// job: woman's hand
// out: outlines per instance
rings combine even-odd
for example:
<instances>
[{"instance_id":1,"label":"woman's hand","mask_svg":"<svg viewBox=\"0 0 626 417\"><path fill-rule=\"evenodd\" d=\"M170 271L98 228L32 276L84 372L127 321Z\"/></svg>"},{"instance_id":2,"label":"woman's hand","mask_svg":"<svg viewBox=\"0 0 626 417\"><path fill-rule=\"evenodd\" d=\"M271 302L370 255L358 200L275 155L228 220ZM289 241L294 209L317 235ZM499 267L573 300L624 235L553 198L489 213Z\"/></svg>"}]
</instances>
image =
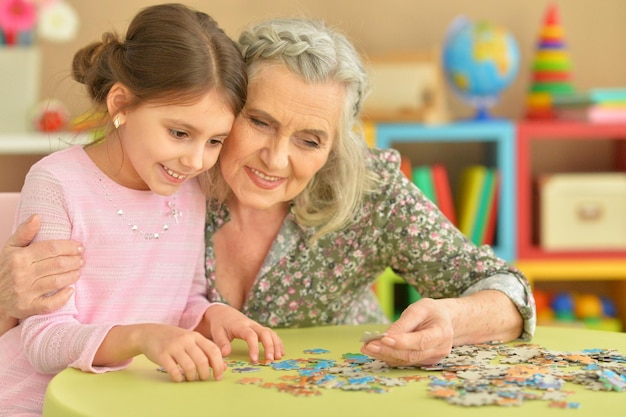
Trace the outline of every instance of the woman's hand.
<instances>
[{"instance_id":1,"label":"woman's hand","mask_svg":"<svg viewBox=\"0 0 626 417\"><path fill-rule=\"evenodd\" d=\"M223 355L228 356L232 350L231 342L235 337L243 340L247 343L249 350L249 356L252 363L257 363L259 360L259 342L263 345L265 354L265 361L272 361L280 359L285 354L283 342L275 332L269 328L261 325L255 321L250 319L239 311L229 306L221 304L216 304L209 307L205 313L203 320L197 330L211 338L220 348Z\"/></svg>"},{"instance_id":2,"label":"woman's hand","mask_svg":"<svg viewBox=\"0 0 626 417\"><path fill-rule=\"evenodd\" d=\"M80 276L80 269L83 265L82 254L82 247L79 243L67 240L59 241L44 241L31 244L32 240L39 231L40 223L39 217L34 215L18 227L15 233L5 245L0 254L0 316L10 317L22 319L35 314L43 314L57 310L67 302L73 291L69 286L77 281Z\"/></svg>"},{"instance_id":3,"label":"woman's hand","mask_svg":"<svg viewBox=\"0 0 626 417\"><path fill-rule=\"evenodd\" d=\"M361 348L361 352L375 358L383 360L394 366L409 365L427 365L437 363L450 353L452 347L456 346L494 341L508 342L522 336L524 321L516 306L506 294L496 290L482 290L470 295L457 298L432 299L424 298L412 304L402 313L401 317L386 330L386 336L381 339L370 342Z\"/></svg>"},{"instance_id":4,"label":"woman's hand","mask_svg":"<svg viewBox=\"0 0 626 417\"><path fill-rule=\"evenodd\" d=\"M453 345L454 330L450 312L439 304L437 300L423 298L412 304L403 312L399 319L385 331L385 335L382 339L372 341L362 346L361 352L374 358L382 360L393 366L426 365L436 363L449 354Z\"/></svg>"}]
</instances>

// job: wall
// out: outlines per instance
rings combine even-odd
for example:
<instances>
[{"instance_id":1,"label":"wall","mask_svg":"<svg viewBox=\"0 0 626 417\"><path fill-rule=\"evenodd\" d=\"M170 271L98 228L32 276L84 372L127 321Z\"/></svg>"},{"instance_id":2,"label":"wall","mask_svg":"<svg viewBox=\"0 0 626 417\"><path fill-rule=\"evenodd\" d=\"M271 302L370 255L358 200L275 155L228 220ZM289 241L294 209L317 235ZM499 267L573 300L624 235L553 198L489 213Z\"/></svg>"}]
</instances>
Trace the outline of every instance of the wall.
<instances>
[{"instance_id":1,"label":"wall","mask_svg":"<svg viewBox=\"0 0 626 417\"><path fill-rule=\"evenodd\" d=\"M345 32L364 54L375 54L393 50L427 49L440 44L448 24L459 14L464 14L472 20L488 20L508 27L518 40L523 64L515 82L503 95L501 102L493 111L496 115L513 118L522 115L526 89L528 85L529 69L535 48L535 43L547 5L554 3L558 5L573 68L574 85L582 90L594 87L626 86L626 0L564 0L551 2L546 0L288 0L187 0L186 4L207 11L217 20L229 35L235 37L248 23L272 16L305 15L322 18ZM89 42L100 38L102 32L114 29L123 33L129 20L138 9L159 2L144 0L65 0L76 8L82 18L77 40L64 44L43 44L42 97L56 97L68 105L73 114L78 114L87 107L82 88L69 78L69 67L75 50ZM471 113L467 106L448 93L452 115L463 117Z\"/></svg>"}]
</instances>

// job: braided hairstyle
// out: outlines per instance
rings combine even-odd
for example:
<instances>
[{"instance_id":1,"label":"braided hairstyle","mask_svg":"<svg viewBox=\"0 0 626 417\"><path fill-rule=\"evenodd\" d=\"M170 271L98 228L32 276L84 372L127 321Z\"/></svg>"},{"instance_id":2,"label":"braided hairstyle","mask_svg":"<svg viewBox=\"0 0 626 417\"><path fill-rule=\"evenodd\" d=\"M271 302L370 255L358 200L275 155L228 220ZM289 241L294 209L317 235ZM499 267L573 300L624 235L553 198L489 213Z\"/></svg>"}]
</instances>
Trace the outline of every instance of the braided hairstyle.
<instances>
[{"instance_id":1,"label":"braided hairstyle","mask_svg":"<svg viewBox=\"0 0 626 417\"><path fill-rule=\"evenodd\" d=\"M359 55L348 39L343 35L326 27L321 21L300 18L274 19L251 28L240 35L239 42L240 48L248 69L249 76L255 75L255 69L264 63L271 62L282 64L295 74L308 83L316 83L335 81L345 85L348 97L345 101L351 109L351 116L355 118L359 116L367 88L367 77Z\"/></svg>"},{"instance_id":2,"label":"braided hairstyle","mask_svg":"<svg viewBox=\"0 0 626 417\"><path fill-rule=\"evenodd\" d=\"M283 66L304 81L309 84L336 82L345 87L345 99L341 118L327 163L313 178L304 190L293 200L293 212L302 225L318 227L313 240L346 226L357 220L354 215L360 211L365 194L372 190L378 175L368 170L366 162L367 147L360 119L361 108L368 89L366 73L358 52L344 35L327 27L323 22L305 18L272 19L255 25L241 34L239 40L240 49L247 67L249 81L253 80L263 66Z\"/></svg>"},{"instance_id":3,"label":"braided hairstyle","mask_svg":"<svg viewBox=\"0 0 626 417\"><path fill-rule=\"evenodd\" d=\"M125 105L124 110L136 107L147 101L158 102L164 104L179 104L192 103L214 88L226 97L235 115L243 108L247 94L247 80L244 64L236 43L225 34L210 16L180 4L171 3L148 7L140 11L131 21L124 39L112 32L104 33L101 41L91 43L75 54L72 66L72 75L75 80L85 85L97 111L106 109L107 94L115 83L121 83L132 92L133 99Z\"/></svg>"}]
</instances>

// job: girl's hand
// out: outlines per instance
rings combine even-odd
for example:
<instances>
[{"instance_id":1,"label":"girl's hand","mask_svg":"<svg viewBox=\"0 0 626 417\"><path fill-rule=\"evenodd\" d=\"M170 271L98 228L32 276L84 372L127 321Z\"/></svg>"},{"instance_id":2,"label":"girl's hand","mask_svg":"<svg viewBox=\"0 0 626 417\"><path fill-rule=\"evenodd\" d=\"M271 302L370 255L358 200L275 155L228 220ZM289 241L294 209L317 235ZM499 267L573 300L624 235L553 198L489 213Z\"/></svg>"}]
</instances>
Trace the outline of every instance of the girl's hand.
<instances>
[{"instance_id":1,"label":"girl's hand","mask_svg":"<svg viewBox=\"0 0 626 417\"><path fill-rule=\"evenodd\" d=\"M226 368L221 352L217 345L197 332L183 329L173 326L157 324L149 324L142 328L139 341L141 353L160 366L167 372L174 382L206 380L210 377L212 368L215 380L220 380Z\"/></svg>"},{"instance_id":2,"label":"girl's hand","mask_svg":"<svg viewBox=\"0 0 626 417\"><path fill-rule=\"evenodd\" d=\"M198 326L204 329L203 334L207 334L220 348L223 356L228 356L232 349L231 342L235 337L246 341L249 349L249 356L252 363L257 363L259 360L259 342L263 344L265 355L265 361L272 361L280 359L285 354L283 342L274 331L250 319L239 311L229 306L220 304L209 306L204 315L203 322Z\"/></svg>"}]
</instances>

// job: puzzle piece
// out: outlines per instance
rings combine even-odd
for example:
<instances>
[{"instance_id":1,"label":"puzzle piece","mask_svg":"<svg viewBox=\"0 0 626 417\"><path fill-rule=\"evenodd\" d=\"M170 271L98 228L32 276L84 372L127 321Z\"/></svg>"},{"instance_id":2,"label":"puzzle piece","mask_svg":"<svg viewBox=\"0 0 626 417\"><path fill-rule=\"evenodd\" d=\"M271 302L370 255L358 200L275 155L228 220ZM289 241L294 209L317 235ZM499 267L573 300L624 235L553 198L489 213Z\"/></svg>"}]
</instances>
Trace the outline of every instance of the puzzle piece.
<instances>
[{"instance_id":1,"label":"puzzle piece","mask_svg":"<svg viewBox=\"0 0 626 417\"><path fill-rule=\"evenodd\" d=\"M316 348L312 349L307 349L303 351L304 353L311 354L323 354L330 353L330 351L325 349L319 348Z\"/></svg>"},{"instance_id":2,"label":"puzzle piece","mask_svg":"<svg viewBox=\"0 0 626 417\"><path fill-rule=\"evenodd\" d=\"M262 383L264 379L260 378L244 378L239 380L235 383L246 385L258 385Z\"/></svg>"},{"instance_id":3,"label":"puzzle piece","mask_svg":"<svg viewBox=\"0 0 626 417\"><path fill-rule=\"evenodd\" d=\"M262 370L261 369L256 367L252 367L248 366L249 367L243 367L233 368L232 370L233 372L242 373L258 372Z\"/></svg>"},{"instance_id":4,"label":"puzzle piece","mask_svg":"<svg viewBox=\"0 0 626 417\"><path fill-rule=\"evenodd\" d=\"M283 361L279 361L271 363L270 365L273 369L280 370L296 370L300 368L296 360L283 360Z\"/></svg>"},{"instance_id":5,"label":"puzzle piece","mask_svg":"<svg viewBox=\"0 0 626 417\"><path fill-rule=\"evenodd\" d=\"M370 341L382 339L387 334L376 331L373 332L365 331L359 340L361 342L365 343L369 343Z\"/></svg>"}]
</instances>

